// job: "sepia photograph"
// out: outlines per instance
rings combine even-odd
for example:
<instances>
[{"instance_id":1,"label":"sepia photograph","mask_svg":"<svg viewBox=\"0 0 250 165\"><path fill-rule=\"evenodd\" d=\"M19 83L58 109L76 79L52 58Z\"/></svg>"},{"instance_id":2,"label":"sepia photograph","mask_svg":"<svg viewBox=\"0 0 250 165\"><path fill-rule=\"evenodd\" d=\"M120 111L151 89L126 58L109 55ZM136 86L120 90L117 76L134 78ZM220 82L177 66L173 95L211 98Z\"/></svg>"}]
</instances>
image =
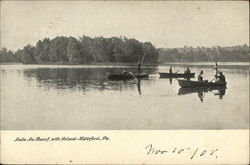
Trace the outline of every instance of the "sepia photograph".
<instances>
[{"instance_id":1,"label":"sepia photograph","mask_svg":"<svg viewBox=\"0 0 250 165\"><path fill-rule=\"evenodd\" d=\"M1 112L1 131L46 131L53 130L57 131L78 130L86 131L113 130L123 131L128 130L223 130L249 130L249 1L243 1L38 1L1 1L1 31L0 70L1 96L0 100Z\"/></svg>"}]
</instances>

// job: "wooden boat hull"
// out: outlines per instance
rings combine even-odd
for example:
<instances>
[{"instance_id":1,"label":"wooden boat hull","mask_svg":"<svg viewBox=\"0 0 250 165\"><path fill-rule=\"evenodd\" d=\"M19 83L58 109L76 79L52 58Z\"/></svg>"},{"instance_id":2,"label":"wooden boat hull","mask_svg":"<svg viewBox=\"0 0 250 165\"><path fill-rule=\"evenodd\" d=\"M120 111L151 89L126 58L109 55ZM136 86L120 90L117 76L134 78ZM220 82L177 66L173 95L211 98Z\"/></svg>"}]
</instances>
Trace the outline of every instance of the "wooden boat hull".
<instances>
[{"instance_id":1,"label":"wooden boat hull","mask_svg":"<svg viewBox=\"0 0 250 165\"><path fill-rule=\"evenodd\" d=\"M195 77L195 73L188 73L190 74L182 73L164 73L160 72L159 75L160 73L160 78L188 78Z\"/></svg>"},{"instance_id":2,"label":"wooden boat hull","mask_svg":"<svg viewBox=\"0 0 250 165\"><path fill-rule=\"evenodd\" d=\"M111 73L107 73L107 78L111 80L130 80L136 78L134 77L141 79L147 79L149 78L149 74L141 73L143 74L135 74L134 76L131 74L127 74Z\"/></svg>"},{"instance_id":3,"label":"wooden boat hull","mask_svg":"<svg viewBox=\"0 0 250 165\"><path fill-rule=\"evenodd\" d=\"M206 81L200 82L196 81L184 80L178 80L179 85L182 87L186 88L199 87L225 87L227 83L225 82L210 82Z\"/></svg>"}]
</instances>

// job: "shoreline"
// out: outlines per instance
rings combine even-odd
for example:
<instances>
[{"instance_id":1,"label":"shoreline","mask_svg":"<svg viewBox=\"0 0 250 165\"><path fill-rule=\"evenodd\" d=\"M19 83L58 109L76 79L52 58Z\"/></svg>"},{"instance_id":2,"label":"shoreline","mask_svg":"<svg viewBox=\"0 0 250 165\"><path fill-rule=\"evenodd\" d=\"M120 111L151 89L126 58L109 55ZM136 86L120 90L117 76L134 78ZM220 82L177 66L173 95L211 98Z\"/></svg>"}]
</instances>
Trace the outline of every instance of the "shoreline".
<instances>
[{"instance_id":1,"label":"shoreline","mask_svg":"<svg viewBox=\"0 0 250 165\"><path fill-rule=\"evenodd\" d=\"M137 67L137 63L100 63L82 64L71 64L53 63L55 64L49 63L31 64L13 63L0 63L0 67L2 65L23 65L30 66L34 65L41 66L51 66L55 65L60 66L70 66L74 67L85 66L106 66L123 67L127 67L125 66L132 67ZM210 68L215 66L215 63L213 62L165 62L163 63L146 63L141 66L144 67L152 67L163 66L182 67L191 67L206 68ZM249 66L250 63L248 62L217 62L219 67L223 68L240 69L248 69L250 65Z\"/></svg>"}]
</instances>

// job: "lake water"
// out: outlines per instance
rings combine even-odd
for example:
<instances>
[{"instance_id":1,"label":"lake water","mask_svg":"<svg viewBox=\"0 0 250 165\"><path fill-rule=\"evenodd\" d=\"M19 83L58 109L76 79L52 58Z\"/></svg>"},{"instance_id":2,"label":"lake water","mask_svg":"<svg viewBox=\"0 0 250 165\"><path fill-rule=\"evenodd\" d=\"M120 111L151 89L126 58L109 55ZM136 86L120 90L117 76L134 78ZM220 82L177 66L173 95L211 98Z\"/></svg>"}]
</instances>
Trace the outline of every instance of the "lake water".
<instances>
[{"instance_id":1,"label":"lake water","mask_svg":"<svg viewBox=\"0 0 250 165\"><path fill-rule=\"evenodd\" d=\"M169 68L168 64L161 66L147 66L143 68L143 72L150 73L149 79L145 80L115 81L111 81L106 78L106 72L120 72L126 67L130 71L134 72L136 67L130 66L115 66L93 65L76 66L64 65L1 65L1 129L6 130L95 130L105 129L107 130L114 129L122 130L139 129L143 130L166 129L249 129L249 68L248 63L243 65L234 63L229 65L223 65L219 67L226 77L227 83L227 89L223 90L203 91L179 91L179 87L177 79L160 79L158 72L168 72ZM210 80L214 78L213 64L207 65L201 64L199 65L189 64L191 71L196 73L195 81L201 68L204 72L204 78ZM179 64L173 67L173 72L183 72L186 66L185 64Z\"/></svg>"}]
</instances>

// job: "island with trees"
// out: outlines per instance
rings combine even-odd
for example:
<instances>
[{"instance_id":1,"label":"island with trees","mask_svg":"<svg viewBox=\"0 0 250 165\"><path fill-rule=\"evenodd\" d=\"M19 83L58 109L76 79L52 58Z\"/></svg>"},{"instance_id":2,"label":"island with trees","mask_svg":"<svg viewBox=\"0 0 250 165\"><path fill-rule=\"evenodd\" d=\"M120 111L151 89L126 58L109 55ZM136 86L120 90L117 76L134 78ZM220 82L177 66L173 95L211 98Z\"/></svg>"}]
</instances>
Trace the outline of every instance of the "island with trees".
<instances>
[{"instance_id":1,"label":"island with trees","mask_svg":"<svg viewBox=\"0 0 250 165\"><path fill-rule=\"evenodd\" d=\"M146 50L147 56L144 61L146 63L156 63L158 60L158 52L156 48L149 42L141 42L135 39L129 39L125 37L114 37L108 38L100 37L92 38L85 36L81 37L77 39L73 37L65 37L61 36L53 39L46 38L37 42L35 46L28 45L23 48L18 50L15 52L8 50L4 47L0 52L1 62L20 62L24 64L85 64L108 63L137 63L142 57Z\"/></svg>"}]
</instances>

